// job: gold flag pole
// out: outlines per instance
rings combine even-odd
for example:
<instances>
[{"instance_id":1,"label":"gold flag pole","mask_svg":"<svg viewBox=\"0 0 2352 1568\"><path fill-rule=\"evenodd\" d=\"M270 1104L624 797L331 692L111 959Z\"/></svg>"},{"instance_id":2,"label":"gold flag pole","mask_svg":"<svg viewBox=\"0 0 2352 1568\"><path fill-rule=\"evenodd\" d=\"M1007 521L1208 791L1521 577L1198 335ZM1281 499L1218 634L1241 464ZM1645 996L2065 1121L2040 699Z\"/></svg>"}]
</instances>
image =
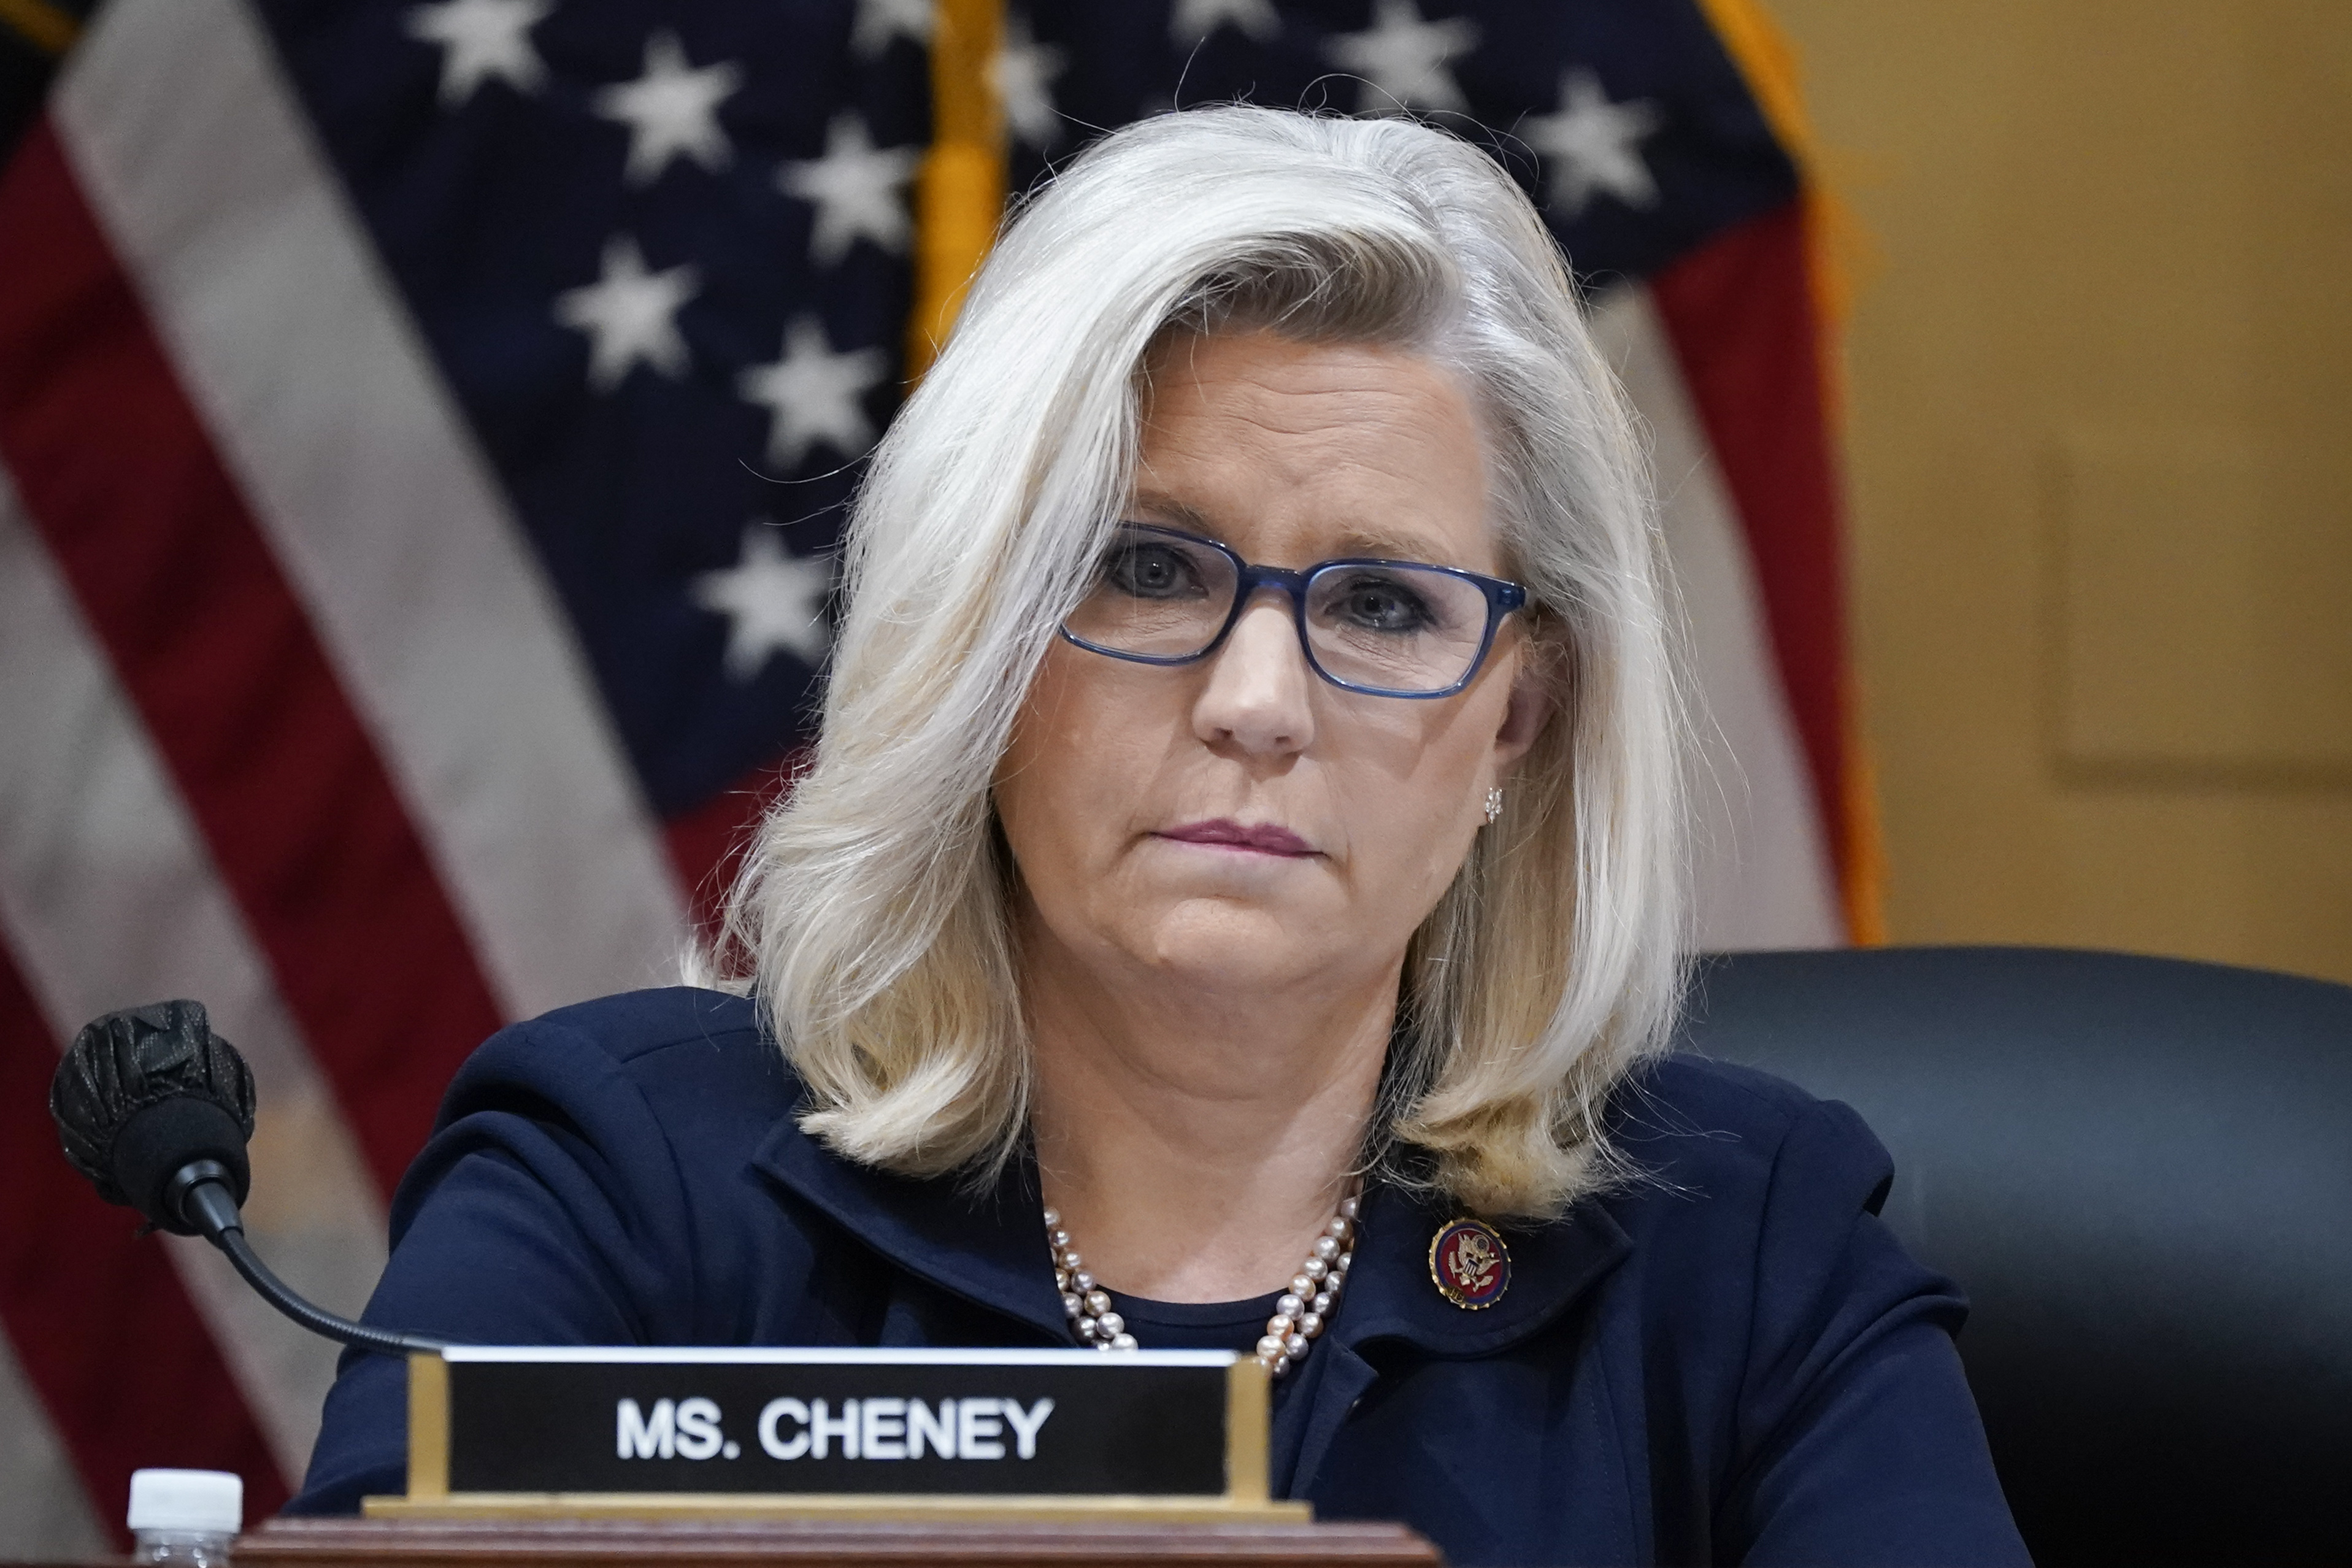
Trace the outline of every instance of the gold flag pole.
<instances>
[{"instance_id":1,"label":"gold flag pole","mask_svg":"<svg viewBox=\"0 0 2352 1568\"><path fill-rule=\"evenodd\" d=\"M993 242L1004 206L1006 178L1003 114L992 78L1002 38L1003 0L937 0L931 45L933 137L917 176L914 300L908 324L905 378L912 384L928 370L950 331L971 279Z\"/></svg>"}]
</instances>

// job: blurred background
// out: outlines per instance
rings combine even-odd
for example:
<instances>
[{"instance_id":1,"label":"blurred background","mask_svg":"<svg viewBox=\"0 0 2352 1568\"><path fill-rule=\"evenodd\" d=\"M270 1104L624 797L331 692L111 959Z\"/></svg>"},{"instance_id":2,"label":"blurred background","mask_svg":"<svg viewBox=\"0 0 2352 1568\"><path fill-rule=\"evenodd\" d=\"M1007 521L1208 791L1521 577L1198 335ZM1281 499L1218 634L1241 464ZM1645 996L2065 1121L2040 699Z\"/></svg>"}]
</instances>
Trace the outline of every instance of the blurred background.
<instances>
[{"instance_id":1,"label":"blurred background","mask_svg":"<svg viewBox=\"0 0 2352 1568\"><path fill-rule=\"evenodd\" d=\"M1772 8L1801 51L1828 181L1851 205L1859 233L1845 440L1857 658L1886 833L1886 910L1892 941L2067 943L2188 956L2352 980L2352 10L2328 4L1876 4L1776 0Z\"/></svg>"},{"instance_id":2,"label":"blurred background","mask_svg":"<svg viewBox=\"0 0 2352 1568\"><path fill-rule=\"evenodd\" d=\"M0 0L0 1552L68 1554L117 1540L129 1468L156 1463L238 1468L257 1514L297 1484L333 1353L271 1317L201 1246L134 1237L58 1160L41 1102L59 1047L92 1015L173 994L201 996L261 1079L252 1231L298 1288L355 1312L382 1262L384 1205L456 1062L500 1021L669 975L739 837L807 740L829 634L831 554L862 458L935 349L1003 207L1105 127L1236 96L1349 113L1412 112L1488 147L1545 211L1649 430L1709 717L1697 874L1704 946L2015 942L2114 948L2352 978L2352 14L2340 5L1697 0Z\"/></svg>"}]
</instances>

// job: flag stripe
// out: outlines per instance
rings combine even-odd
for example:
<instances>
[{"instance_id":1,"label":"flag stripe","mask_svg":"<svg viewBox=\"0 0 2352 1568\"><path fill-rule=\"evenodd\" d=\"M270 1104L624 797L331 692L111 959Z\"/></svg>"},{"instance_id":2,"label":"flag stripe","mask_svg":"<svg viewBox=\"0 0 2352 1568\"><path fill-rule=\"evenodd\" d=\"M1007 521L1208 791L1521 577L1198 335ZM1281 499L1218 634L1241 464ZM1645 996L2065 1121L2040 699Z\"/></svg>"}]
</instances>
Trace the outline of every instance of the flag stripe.
<instances>
[{"instance_id":1,"label":"flag stripe","mask_svg":"<svg viewBox=\"0 0 2352 1568\"><path fill-rule=\"evenodd\" d=\"M134 1237L135 1215L106 1206L61 1157L45 1110L61 1025L42 1016L4 942L0 942L0 1188L11 1194L12 1217L0 1230L0 1316L24 1368L90 1492L93 1511L121 1546L131 1471L141 1467L186 1465L233 1469L245 1478L247 1517L268 1517L289 1496L271 1448L158 1239Z\"/></svg>"},{"instance_id":2,"label":"flag stripe","mask_svg":"<svg viewBox=\"0 0 2352 1568\"><path fill-rule=\"evenodd\" d=\"M263 533L297 586L351 700L373 732L507 1017L666 978L685 931L685 897L564 613L333 172L325 163L258 19L246 0L113 0L67 66L52 107L72 164L141 290Z\"/></svg>"},{"instance_id":3,"label":"flag stripe","mask_svg":"<svg viewBox=\"0 0 2352 1568\"><path fill-rule=\"evenodd\" d=\"M0 1322L0 1552L12 1563L88 1563L109 1553L110 1535L99 1523L72 1458L26 1373L16 1348L8 1342L5 1322Z\"/></svg>"},{"instance_id":4,"label":"flag stripe","mask_svg":"<svg viewBox=\"0 0 2352 1568\"><path fill-rule=\"evenodd\" d=\"M1693 781L1694 874L1699 947L1713 950L1835 945L1843 925L1822 816L1786 694L1774 674L1771 647L1753 554L1682 380L1680 367L1648 289L1631 284L1605 295L1592 314L1594 330L1650 430L1662 524L1685 611L1697 692L1703 695L1698 765Z\"/></svg>"},{"instance_id":5,"label":"flag stripe","mask_svg":"<svg viewBox=\"0 0 2352 1568\"><path fill-rule=\"evenodd\" d=\"M426 1132L447 1072L500 1020L479 970L376 752L345 700L289 584L249 518L70 175L50 126L41 123L0 182L0 457L15 473L23 504L100 636L265 952L290 1011L332 1079L372 1167L388 1192Z\"/></svg>"},{"instance_id":6,"label":"flag stripe","mask_svg":"<svg viewBox=\"0 0 2352 1568\"><path fill-rule=\"evenodd\" d=\"M246 1212L247 1234L299 1291L352 1309L364 1300L383 1259L382 1212L373 1181L151 742L0 472L0 732L12 740L0 752L0 929L10 931L24 975L47 1016L76 1023L119 1006L180 994L203 997L216 1028L237 1045L254 1068L261 1109L251 1152L256 1187ZM173 1255L289 1474L306 1463L334 1352L260 1303L209 1247L175 1246Z\"/></svg>"},{"instance_id":7,"label":"flag stripe","mask_svg":"<svg viewBox=\"0 0 2352 1568\"><path fill-rule=\"evenodd\" d=\"M13 742L0 752L0 910L9 910L21 952L41 981L39 992L63 1005L75 1022L99 1012L180 994L202 996L215 1025L239 1046L267 1094L308 1096L324 1089L254 943L140 724L58 575L57 567L21 514L5 472L0 472L0 729Z\"/></svg>"},{"instance_id":8,"label":"flag stripe","mask_svg":"<svg viewBox=\"0 0 2352 1568\"><path fill-rule=\"evenodd\" d=\"M1687 389L1748 537L1781 685L1801 737L1830 848L1842 872L1850 853L1847 739L1843 707L1847 678L1843 628L1844 577L1838 501L1820 370L1820 325L1809 270L1802 200L1785 205L1718 237L1652 279L1650 287Z\"/></svg>"}]
</instances>

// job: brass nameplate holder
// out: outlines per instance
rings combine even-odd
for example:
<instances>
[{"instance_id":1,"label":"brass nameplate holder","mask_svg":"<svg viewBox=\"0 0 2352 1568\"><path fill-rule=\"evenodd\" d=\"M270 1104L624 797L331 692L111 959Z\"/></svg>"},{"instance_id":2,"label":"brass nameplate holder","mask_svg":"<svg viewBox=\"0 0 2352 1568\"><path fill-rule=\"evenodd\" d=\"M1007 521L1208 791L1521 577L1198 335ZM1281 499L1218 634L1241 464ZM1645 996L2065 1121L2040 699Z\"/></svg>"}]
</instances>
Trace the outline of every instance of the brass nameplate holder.
<instances>
[{"instance_id":1,"label":"brass nameplate holder","mask_svg":"<svg viewBox=\"0 0 2352 1568\"><path fill-rule=\"evenodd\" d=\"M1211 1352L574 1349L463 1347L410 1357L408 1492L364 1500L368 1517L497 1520L567 1517L1227 1521L1307 1521L1307 1505L1268 1497L1269 1378L1254 1358Z\"/></svg>"}]
</instances>

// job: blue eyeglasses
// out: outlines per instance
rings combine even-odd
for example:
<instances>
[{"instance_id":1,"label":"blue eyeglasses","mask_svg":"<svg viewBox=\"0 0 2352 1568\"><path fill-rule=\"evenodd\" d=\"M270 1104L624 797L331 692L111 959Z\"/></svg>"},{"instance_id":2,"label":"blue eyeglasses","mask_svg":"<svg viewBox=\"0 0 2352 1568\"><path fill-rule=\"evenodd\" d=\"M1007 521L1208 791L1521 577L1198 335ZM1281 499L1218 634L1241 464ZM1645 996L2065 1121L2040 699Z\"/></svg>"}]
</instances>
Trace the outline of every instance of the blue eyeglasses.
<instances>
[{"instance_id":1,"label":"blue eyeglasses","mask_svg":"<svg viewBox=\"0 0 2352 1568\"><path fill-rule=\"evenodd\" d=\"M1300 643L1311 668L1326 681L1349 691L1395 698L1431 699L1452 695L1466 686L1483 664L1503 616L1526 606L1528 592L1519 584L1451 567L1372 559L1333 559L1299 570L1252 564L1219 542L1158 526L1129 522L1118 525L1098 564L1087 597L1059 629L1068 641L1094 652L1141 663L1171 666L1194 662L1216 651L1257 592L1271 588L1288 595Z\"/></svg>"}]
</instances>

